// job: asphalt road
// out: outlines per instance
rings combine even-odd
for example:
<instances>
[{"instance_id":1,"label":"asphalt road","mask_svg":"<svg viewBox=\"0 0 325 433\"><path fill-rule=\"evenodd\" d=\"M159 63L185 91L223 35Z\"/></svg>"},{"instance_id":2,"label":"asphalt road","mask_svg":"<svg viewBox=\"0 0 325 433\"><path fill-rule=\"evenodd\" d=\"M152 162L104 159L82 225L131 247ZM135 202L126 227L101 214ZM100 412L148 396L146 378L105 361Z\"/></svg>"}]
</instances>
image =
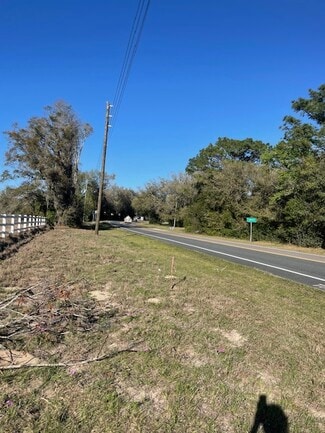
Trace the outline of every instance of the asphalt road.
<instances>
[{"instance_id":1,"label":"asphalt road","mask_svg":"<svg viewBox=\"0 0 325 433\"><path fill-rule=\"evenodd\" d=\"M325 255L308 254L295 251L262 246L246 243L242 243L234 241L228 241L208 239L206 237L176 233L171 230L148 229L139 226L135 223L131 224L127 224L112 222L113 225L134 233L147 236L158 240L182 247L221 258L225 260L252 267L289 280L308 285L321 290L325 290Z\"/></svg>"}]
</instances>

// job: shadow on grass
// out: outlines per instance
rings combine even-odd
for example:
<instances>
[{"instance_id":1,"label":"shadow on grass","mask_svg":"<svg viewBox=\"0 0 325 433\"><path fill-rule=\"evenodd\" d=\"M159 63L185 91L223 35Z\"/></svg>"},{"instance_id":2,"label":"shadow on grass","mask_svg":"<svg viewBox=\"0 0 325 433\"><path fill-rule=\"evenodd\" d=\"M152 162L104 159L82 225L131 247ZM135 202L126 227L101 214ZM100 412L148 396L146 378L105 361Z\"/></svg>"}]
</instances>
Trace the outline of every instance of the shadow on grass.
<instances>
[{"instance_id":1,"label":"shadow on grass","mask_svg":"<svg viewBox=\"0 0 325 433\"><path fill-rule=\"evenodd\" d=\"M101 231L114 229L117 228L113 226L108 222L102 221L104 222L100 222L99 227L99 231ZM87 222L82 224L81 229L95 231L95 223L91 222Z\"/></svg>"},{"instance_id":2,"label":"shadow on grass","mask_svg":"<svg viewBox=\"0 0 325 433\"><path fill-rule=\"evenodd\" d=\"M255 417L254 422L251 428L249 433L256 433L259 431L259 427L262 426L265 433L289 433L289 429L288 418L280 406L275 404L267 404L266 395L260 395L259 400L257 404Z\"/></svg>"}]
</instances>

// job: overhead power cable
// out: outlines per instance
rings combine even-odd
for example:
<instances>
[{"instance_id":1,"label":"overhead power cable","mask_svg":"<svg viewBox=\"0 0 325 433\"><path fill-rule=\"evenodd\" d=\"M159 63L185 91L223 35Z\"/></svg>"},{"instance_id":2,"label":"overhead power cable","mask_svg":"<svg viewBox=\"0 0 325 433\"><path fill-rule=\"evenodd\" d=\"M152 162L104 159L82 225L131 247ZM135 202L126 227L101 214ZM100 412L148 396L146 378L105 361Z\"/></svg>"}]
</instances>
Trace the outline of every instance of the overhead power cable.
<instances>
[{"instance_id":1,"label":"overhead power cable","mask_svg":"<svg viewBox=\"0 0 325 433\"><path fill-rule=\"evenodd\" d=\"M130 34L120 74L113 102L114 118L114 124L116 125L117 118L120 107L128 80L132 66L139 43L150 4L150 0L139 0L137 9Z\"/></svg>"}]
</instances>

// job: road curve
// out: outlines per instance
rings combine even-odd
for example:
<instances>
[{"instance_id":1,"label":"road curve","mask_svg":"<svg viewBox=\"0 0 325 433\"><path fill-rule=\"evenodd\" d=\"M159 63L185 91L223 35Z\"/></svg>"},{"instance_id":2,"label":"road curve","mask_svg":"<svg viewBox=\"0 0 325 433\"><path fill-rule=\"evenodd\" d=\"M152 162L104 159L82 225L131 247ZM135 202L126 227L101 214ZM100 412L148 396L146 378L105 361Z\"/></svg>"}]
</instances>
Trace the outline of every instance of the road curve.
<instances>
[{"instance_id":1,"label":"road curve","mask_svg":"<svg viewBox=\"0 0 325 433\"><path fill-rule=\"evenodd\" d=\"M219 257L229 261L259 269L274 275L313 287L325 291L325 256L305 253L255 245L253 244L242 244L239 242L208 239L202 236L199 237L185 234L177 234L172 231L167 232L164 230L143 228L133 224L128 225L121 223L111 223L116 227L120 227L125 230L189 249L200 252Z\"/></svg>"}]
</instances>

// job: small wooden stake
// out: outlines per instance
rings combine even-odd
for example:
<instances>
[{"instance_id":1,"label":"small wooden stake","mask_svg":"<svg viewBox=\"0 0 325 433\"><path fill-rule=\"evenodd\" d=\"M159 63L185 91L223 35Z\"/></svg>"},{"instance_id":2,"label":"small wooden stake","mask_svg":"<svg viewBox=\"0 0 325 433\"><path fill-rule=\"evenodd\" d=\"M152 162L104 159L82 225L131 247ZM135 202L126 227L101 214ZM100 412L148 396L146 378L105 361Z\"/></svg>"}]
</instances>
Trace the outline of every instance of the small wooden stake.
<instances>
[{"instance_id":1,"label":"small wooden stake","mask_svg":"<svg viewBox=\"0 0 325 433\"><path fill-rule=\"evenodd\" d=\"M175 260L174 255L171 260L171 275L174 275L175 271L176 273L175 266Z\"/></svg>"}]
</instances>

